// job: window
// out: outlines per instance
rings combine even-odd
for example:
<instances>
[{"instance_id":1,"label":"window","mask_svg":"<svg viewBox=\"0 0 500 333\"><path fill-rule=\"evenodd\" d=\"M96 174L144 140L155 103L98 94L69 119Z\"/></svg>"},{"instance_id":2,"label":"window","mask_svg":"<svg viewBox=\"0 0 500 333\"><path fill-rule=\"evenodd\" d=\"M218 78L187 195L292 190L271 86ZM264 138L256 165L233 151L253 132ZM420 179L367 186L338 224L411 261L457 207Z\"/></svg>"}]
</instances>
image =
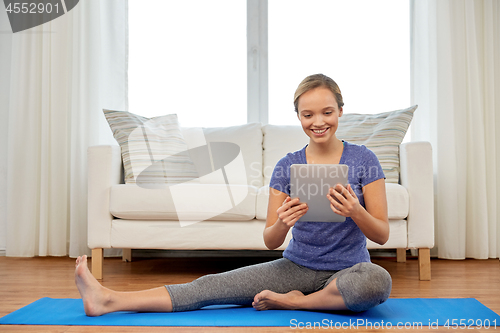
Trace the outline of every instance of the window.
<instances>
[{"instance_id":1,"label":"window","mask_svg":"<svg viewBox=\"0 0 500 333\"><path fill-rule=\"evenodd\" d=\"M247 123L246 95L247 91L246 80L246 1L229 0L194 1L132 0L129 4L129 112L148 117L177 113L181 126L223 126Z\"/></svg>"},{"instance_id":2,"label":"window","mask_svg":"<svg viewBox=\"0 0 500 333\"><path fill-rule=\"evenodd\" d=\"M234 0L190 1L132 0L129 5L129 111L149 117L173 113L177 113L182 126L228 126L246 123L248 119L275 124L297 124L293 108L293 93L302 79L310 74L322 73L334 78L343 92L345 113L376 113L408 107L410 102L410 63L409 0ZM264 91L262 100L257 104L254 97L247 98L247 91ZM266 64L259 63L259 79L255 79L251 70L255 69L256 59ZM255 22L258 15L259 29L247 28L247 22ZM256 40L264 40L264 45L250 45Z\"/></svg>"},{"instance_id":3,"label":"window","mask_svg":"<svg viewBox=\"0 0 500 333\"><path fill-rule=\"evenodd\" d=\"M298 124L293 108L293 95L300 81L310 74L322 73L331 77L339 86L342 92L344 101L344 113L379 113L408 107L410 102L410 76L409 5L408 1L394 0L352 0L348 1L322 0L303 1L297 0L269 0L269 124Z\"/></svg>"}]
</instances>

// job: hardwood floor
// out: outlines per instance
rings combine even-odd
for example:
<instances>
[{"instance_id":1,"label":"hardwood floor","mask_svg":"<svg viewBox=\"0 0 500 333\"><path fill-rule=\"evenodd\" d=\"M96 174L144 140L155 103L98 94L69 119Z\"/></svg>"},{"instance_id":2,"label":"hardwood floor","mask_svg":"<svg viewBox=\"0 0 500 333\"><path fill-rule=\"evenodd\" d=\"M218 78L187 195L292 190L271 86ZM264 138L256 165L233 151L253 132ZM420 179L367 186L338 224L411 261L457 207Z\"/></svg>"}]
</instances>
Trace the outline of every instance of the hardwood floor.
<instances>
[{"instance_id":1,"label":"hardwood floor","mask_svg":"<svg viewBox=\"0 0 500 333\"><path fill-rule=\"evenodd\" d=\"M397 263L395 258L379 258L372 261L388 269L393 279L392 298L420 297L427 298L442 298L469 297L477 299L500 315L500 260L463 260L459 261L441 260L432 260L432 281L418 281L418 262L414 259L408 259L406 263ZM0 317L16 310L42 297L65 298L80 298L74 283L74 259L49 257L29 258L16 258L0 257ZM202 275L219 272L272 259L273 258L229 258L225 257L214 258L140 258L131 263L122 262L119 258L105 258L103 285L114 290L129 291L158 287L164 284L172 284L188 282ZM68 326L28 326L0 325L0 332L276 332L297 331L288 327L268 328L255 327L237 328L151 327L102 327ZM382 330L366 330L360 327L359 332L379 332ZM439 329L430 331L449 331L441 326ZM417 331L427 332L425 327Z\"/></svg>"}]
</instances>

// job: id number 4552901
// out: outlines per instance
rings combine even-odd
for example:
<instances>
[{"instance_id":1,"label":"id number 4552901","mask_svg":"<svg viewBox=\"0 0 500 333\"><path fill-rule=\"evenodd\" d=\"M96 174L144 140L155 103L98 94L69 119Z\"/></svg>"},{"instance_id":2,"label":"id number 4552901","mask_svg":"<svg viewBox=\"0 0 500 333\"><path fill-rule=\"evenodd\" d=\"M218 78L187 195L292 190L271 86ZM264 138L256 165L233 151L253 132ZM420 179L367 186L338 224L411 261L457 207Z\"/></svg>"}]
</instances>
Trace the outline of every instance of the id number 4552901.
<instances>
[{"instance_id":1,"label":"id number 4552901","mask_svg":"<svg viewBox=\"0 0 500 333\"><path fill-rule=\"evenodd\" d=\"M491 320L487 319L481 320L483 319L449 319L444 323L443 327L454 329L491 329L489 328L496 329L497 327L497 319Z\"/></svg>"}]
</instances>

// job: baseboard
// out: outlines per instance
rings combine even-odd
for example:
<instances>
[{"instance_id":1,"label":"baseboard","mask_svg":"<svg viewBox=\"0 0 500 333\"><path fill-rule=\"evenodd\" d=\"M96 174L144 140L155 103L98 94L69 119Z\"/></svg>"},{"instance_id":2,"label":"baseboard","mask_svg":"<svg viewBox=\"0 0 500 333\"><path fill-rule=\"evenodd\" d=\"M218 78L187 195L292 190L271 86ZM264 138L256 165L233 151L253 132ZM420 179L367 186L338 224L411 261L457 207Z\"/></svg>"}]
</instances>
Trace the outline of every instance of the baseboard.
<instances>
[{"instance_id":1,"label":"baseboard","mask_svg":"<svg viewBox=\"0 0 500 333\"><path fill-rule=\"evenodd\" d=\"M133 249L133 257L149 258L178 257L248 257L282 257L282 251L258 250L159 250L137 249Z\"/></svg>"},{"instance_id":2,"label":"baseboard","mask_svg":"<svg viewBox=\"0 0 500 333\"><path fill-rule=\"evenodd\" d=\"M387 258L396 257L396 250L394 249L369 249L370 257L375 258Z\"/></svg>"},{"instance_id":3,"label":"baseboard","mask_svg":"<svg viewBox=\"0 0 500 333\"><path fill-rule=\"evenodd\" d=\"M258 250L168 250L146 249L133 249L133 256L141 258L152 258L185 257L282 257L282 251ZM369 249L370 255L373 258L396 257L396 249Z\"/></svg>"},{"instance_id":4,"label":"baseboard","mask_svg":"<svg viewBox=\"0 0 500 333\"><path fill-rule=\"evenodd\" d=\"M0 249L0 256L6 256L6 249Z\"/></svg>"}]
</instances>

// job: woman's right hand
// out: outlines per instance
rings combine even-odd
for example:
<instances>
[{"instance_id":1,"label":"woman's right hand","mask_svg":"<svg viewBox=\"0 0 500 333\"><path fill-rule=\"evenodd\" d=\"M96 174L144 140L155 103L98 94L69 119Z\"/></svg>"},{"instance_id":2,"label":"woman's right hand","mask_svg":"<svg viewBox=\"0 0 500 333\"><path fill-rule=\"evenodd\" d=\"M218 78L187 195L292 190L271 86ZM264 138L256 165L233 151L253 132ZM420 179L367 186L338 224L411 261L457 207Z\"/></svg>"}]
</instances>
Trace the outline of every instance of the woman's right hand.
<instances>
[{"instance_id":1,"label":"woman's right hand","mask_svg":"<svg viewBox=\"0 0 500 333\"><path fill-rule=\"evenodd\" d=\"M266 225L264 232L264 242L269 249L273 250L281 246L284 242L291 227L293 227L297 220L307 212L307 204L300 204L299 198L292 199L285 193L273 188L269 188L269 198Z\"/></svg>"},{"instance_id":2,"label":"woman's right hand","mask_svg":"<svg viewBox=\"0 0 500 333\"><path fill-rule=\"evenodd\" d=\"M284 224L289 228L293 227L296 222L304 215L307 213L308 207L306 203L300 203L300 199L298 198L291 199L288 195L285 200L281 206L277 209L278 221Z\"/></svg>"}]
</instances>

